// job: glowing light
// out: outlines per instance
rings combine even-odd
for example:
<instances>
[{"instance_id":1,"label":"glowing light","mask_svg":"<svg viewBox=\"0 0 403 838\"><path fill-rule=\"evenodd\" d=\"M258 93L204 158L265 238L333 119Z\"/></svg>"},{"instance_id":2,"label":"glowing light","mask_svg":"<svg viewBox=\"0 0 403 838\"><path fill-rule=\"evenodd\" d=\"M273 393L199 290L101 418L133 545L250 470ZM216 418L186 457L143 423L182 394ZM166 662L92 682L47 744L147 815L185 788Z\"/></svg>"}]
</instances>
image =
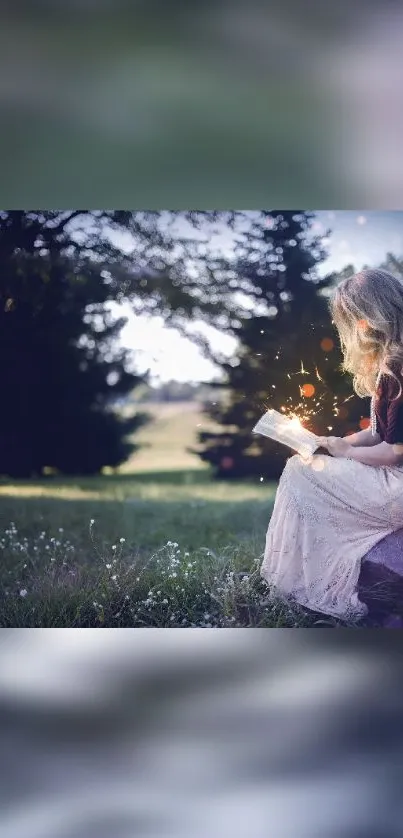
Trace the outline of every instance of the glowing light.
<instances>
[{"instance_id":1,"label":"glowing light","mask_svg":"<svg viewBox=\"0 0 403 838\"><path fill-rule=\"evenodd\" d=\"M264 478L262 477L260 477L260 482L263 482L264 480Z\"/></svg>"},{"instance_id":2,"label":"glowing light","mask_svg":"<svg viewBox=\"0 0 403 838\"><path fill-rule=\"evenodd\" d=\"M291 378L291 377L289 373L287 373L287 376L290 380Z\"/></svg>"},{"instance_id":3,"label":"glowing light","mask_svg":"<svg viewBox=\"0 0 403 838\"><path fill-rule=\"evenodd\" d=\"M304 384L301 388L301 393L304 397L308 398L312 397L315 393L315 388L312 384L306 383L308 384Z\"/></svg>"},{"instance_id":4,"label":"glowing light","mask_svg":"<svg viewBox=\"0 0 403 838\"><path fill-rule=\"evenodd\" d=\"M316 471L322 471L325 467L325 458L320 456L317 456L313 458L311 465L313 470Z\"/></svg>"},{"instance_id":5,"label":"glowing light","mask_svg":"<svg viewBox=\"0 0 403 838\"><path fill-rule=\"evenodd\" d=\"M327 430L332 431L333 429L333 427L332 426L328 426L327 429Z\"/></svg>"},{"instance_id":6,"label":"glowing light","mask_svg":"<svg viewBox=\"0 0 403 838\"><path fill-rule=\"evenodd\" d=\"M323 382L323 380L320 375L317 367L316 366L315 371L316 375L318 380L322 382Z\"/></svg>"},{"instance_id":7,"label":"glowing light","mask_svg":"<svg viewBox=\"0 0 403 838\"><path fill-rule=\"evenodd\" d=\"M309 374L309 372L304 369L302 359L301 361L301 368L300 373L303 374Z\"/></svg>"},{"instance_id":8,"label":"glowing light","mask_svg":"<svg viewBox=\"0 0 403 838\"><path fill-rule=\"evenodd\" d=\"M299 417L294 414L292 414L291 417L291 424L295 427L301 427L301 422L299 418Z\"/></svg>"},{"instance_id":9,"label":"glowing light","mask_svg":"<svg viewBox=\"0 0 403 838\"><path fill-rule=\"evenodd\" d=\"M370 427L370 419L368 418L362 418L359 423L359 427L363 430L365 430Z\"/></svg>"},{"instance_id":10,"label":"glowing light","mask_svg":"<svg viewBox=\"0 0 403 838\"><path fill-rule=\"evenodd\" d=\"M356 220L359 225L363 225L366 224L367 220L367 218L363 215L359 215Z\"/></svg>"},{"instance_id":11,"label":"glowing light","mask_svg":"<svg viewBox=\"0 0 403 838\"><path fill-rule=\"evenodd\" d=\"M334 346L334 341L330 338L323 338L320 344L322 350L327 352L333 350Z\"/></svg>"}]
</instances>

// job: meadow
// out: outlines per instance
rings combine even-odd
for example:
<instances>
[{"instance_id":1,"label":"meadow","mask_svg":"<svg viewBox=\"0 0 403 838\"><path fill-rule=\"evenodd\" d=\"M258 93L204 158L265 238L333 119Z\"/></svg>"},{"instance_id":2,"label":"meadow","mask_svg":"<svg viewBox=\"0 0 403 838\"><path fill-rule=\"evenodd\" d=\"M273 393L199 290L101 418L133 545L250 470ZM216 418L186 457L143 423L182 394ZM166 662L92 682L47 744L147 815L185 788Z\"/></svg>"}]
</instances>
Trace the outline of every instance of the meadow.
<instances>
[{"instance_id":1,"label":"meadow","mask_svg":"<svg viewBox=\"0 0 403 838\"><path fill-rule=\"evenodd\" d=\"M277 485L260 479L238 482L212 480L209 469L185 448L195 444L197 426L205 422L196 403L150 406L155 419L135 437L145 447L115 473L92 478L49 477L32 481L0 481L0 627L256 627L309 627L333 622L274 601L259 573L267 526Z\"/></svg>"}]
</instances>

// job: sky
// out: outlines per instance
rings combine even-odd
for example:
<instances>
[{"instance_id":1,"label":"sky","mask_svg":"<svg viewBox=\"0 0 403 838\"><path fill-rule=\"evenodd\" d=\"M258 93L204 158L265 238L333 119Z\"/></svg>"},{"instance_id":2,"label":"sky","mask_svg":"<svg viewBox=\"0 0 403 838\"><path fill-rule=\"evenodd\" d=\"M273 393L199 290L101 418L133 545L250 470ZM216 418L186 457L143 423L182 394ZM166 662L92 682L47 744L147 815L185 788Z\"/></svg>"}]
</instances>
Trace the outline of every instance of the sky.
<instances>
[{"instance_id":1,"label":"sky","mask_svg":"<svg viewBox=\"0 0 403 838\"><path fill-rule=\"evenodd\" d=\"M148 369L151 383L155 384L170 380L199 382L219 378L219 369L204 357L195 344L183 337L174 329L167 327L161 317L134 316L129 305L115 305L116 314L127 317L128 321L121 333L121 342L132 351L136 371L142 374ZM403 211L323 211L317 211L315 224L318 234L331 230L327 241L328 257L319 270L323 274L340 269L352 263L357 271L365 264L377 266L390 251L399 256L403 254ZM230 358L236 352L236 339L195 320L195 328L210 340L212 347Z\"/></svg>"}]
</instances>

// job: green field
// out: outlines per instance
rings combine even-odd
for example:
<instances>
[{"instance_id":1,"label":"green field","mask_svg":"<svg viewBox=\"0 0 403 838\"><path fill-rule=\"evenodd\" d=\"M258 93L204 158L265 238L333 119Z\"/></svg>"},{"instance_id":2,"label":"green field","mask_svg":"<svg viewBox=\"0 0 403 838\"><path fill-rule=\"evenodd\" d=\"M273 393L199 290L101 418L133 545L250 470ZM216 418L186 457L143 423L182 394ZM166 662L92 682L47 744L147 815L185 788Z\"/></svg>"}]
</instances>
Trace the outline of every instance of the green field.
<instances>
[{"instance_id":1,"label":"green field","mask_svg":"<svg viewBox=\"0 0 403 838\"><path fill-rule=\"evenodd\" d=\"M137 444L144 446L140 451L136 452L130 460L119 469L123 473L135 473L180 470L205 470L206 466L197 455L191 454L185 450L189 447L197 447L197 432L203 428L210 429L215 426L201 414L200 407L197 402L185 402L183 403L172 403L140 405L139 410L150 414L153 418L153 422L140 429L135 438Z\"/></svg>"},{"instance_id":2,"label":"green field","mask_svg":"<svg viewBox=\"0 0 403 838\"><path fill-rule=\"evenodd\" d=\"M141 431L141 442L149 444L116 474L90 478L48 478L32 482L0 482L0 542L1 554L0 626L80 627L93 626L310 626L314 620L288 607L268 601L268 591L259 573L265 535L277 485L254 480L243 482L212 481L208 468L184 449L195 442L195 430L201 418L196 407L178 404L154 407L158 419Z\"/></svg>"}]
</instances>

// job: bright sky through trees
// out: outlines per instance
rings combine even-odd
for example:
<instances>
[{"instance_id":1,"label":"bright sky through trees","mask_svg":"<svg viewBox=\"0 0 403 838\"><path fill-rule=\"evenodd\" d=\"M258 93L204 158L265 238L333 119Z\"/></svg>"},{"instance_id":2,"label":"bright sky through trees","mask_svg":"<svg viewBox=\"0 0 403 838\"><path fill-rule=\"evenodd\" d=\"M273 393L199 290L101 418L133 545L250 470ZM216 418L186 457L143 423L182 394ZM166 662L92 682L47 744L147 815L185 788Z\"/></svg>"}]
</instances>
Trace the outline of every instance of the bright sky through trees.
<instances>
[{"instance_id":1,"label":"bright sky through trees","mask_svg":"<svg viewBox=\"0 0 403 838\"><path fill-rule=\"evenodd\" d=\"M352 211L317 211L316 231L322 233L331 228L328 244L329 256L320 270L324 273L341 269L350 263L358 270L365 264L374 266L380 263L389 250L399 256L403 254L403 212L395 211L382 212ZM153 382L172 380L195 381L208 380L218 376L218 369L204 357L199 349L190 341L180 336L176 330L166 327L161 317L133 316L129 306L116 306L116 311L130 318L122 333L122 340L126 346L133 349L136 368L140 373L149 368ZM197 322L197 329L211 341L212 346L230 357L236 346L234 338Z\"/></svg>"}]
</instances>

